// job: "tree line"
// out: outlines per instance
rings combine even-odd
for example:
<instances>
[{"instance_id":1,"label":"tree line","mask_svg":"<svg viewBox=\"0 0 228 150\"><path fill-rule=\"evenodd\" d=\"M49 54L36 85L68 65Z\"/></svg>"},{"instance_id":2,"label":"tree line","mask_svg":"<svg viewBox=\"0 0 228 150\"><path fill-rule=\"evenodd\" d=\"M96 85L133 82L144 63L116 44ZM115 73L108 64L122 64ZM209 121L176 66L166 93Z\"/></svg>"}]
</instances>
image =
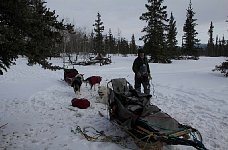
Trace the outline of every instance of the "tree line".
<instances>
[{"instance_id":1,"label":"tree line","mask_svg":"<svg viewBox=\"0 0 228 150\"><path fill-rule=\"evenodd\" d=\"M172 59L183 59L187 57L189 59L197 59L201 56L227 56L228 50L228 44L227 40L216 37L216 41L214 43L213 34L213 28L215 27L210 27L208 32L209 36L209 41L206 46L202 46L202 45L197 37L198 33L195 28L198 24L196 23L197 19L194 18L195 14L193 10L191 0L190 0L188 8L186 10L186 20L183 26L184 35L182 37L182 46L177 46L178 42L176 38L177 34L176 22L172 11L169 18L166 10L167 6L162 6L163 0L149 0L145 6L148 11L142 14L139 19L147 22L147 26L142 29L142 32L146 33L138 40L143 40L144 44L144 48L146 52L150 57L150 61L153 62L170 63ZM79 51L95 53L100 53L104 54L109 53L114 54L119 53L124 55L129 54L135 54L138 46L135 43L135 38L133 33L130 42L124 38L119 36L114 38L110 28L108 34L103 34L105 26L103 24L100 13L98 13L94 25L93 23L94 28L91 33L80 33L83 35L76 37L71 37L67 45L71 45L66 49L70 52L79 52ZM71 44L74 43L74 46Z\"/></svg>"},{"instance_id":2,"label":"tree line","mask_svg":"<svg viewBox=\"0 0 228 150\"><path fill-rule=\"evenodd\" d=\"M101 54L105 56L107 53L110 54L120 54L124 55L129 54L135 54L137 49L137 44L136 46L134 34L132 34L131 41L128 41L125 37L121 37L120 33L121 31L119 29L118 34L116 38L112 33L111 27L106 35L103 32L105 27L104 26L101 18L101 14L98 12L96 17L95 22L93 25L93 30L89 33L88 33L84 31L80 28L76 28L75 30L75 34L67 34L66 33L65 38L69 40L65 41L61 46L60 44L60 49L64 49L62 48L65 44L65 52L67 55L69 54L82 52L85 53Z\"/></svg>"},{"instance_id":3,"label":"tree line","mask_svg":"<svg viewBox=\"0 0 228 150\"><path fill-rule=\"evenodd\" d=\"M57 66L52 66L47 59L49 57L58 56L62 53L67 53L67 54L83 52L85 53L104 54L120 54L124 55L137 53L138 46L136 45L134 35L133 33L130 41L120 35L120 31L119 29L117 37L114 37L110 28L107 34L103 33L105 27L103 24L100 13L98 12L93 26L93 30L89 33L85 32L82 28L75 28L72 24L64 22L64 19L60 20L55 13L45 6L45 0L2 0L0 4L0 54L0 74L3 74L3 70L7 71L10 66L14 64L19 55L26 56L28 59L28 65L37 64L35 63L41 64L43 68L54 69L61 69ZM201 56L227 56L228 46L227 40L218 37L218 35L214 41L213 34L214 25L212 21L208 31L209 39L206 47L202 48L197 37L198 33L195 28L198 24L196 23L197 19L194 18L195 13L193 10L191 0L190 0L188 8L186 10L186 20L183 26L184 35L182 37L182 45L177 47L177 29L174 15L171 11L169 18L166 10L167 6L162 5L164 0L148 0L148 2L145 6L147 11L140 16L139 15L139 20L145 21L148 25L141 29L144 34L140 39L144 42L143 48L149 56L149 61L152 62L171 63L171 59L181 59L188 55L192 59L197 59Z\"/></svg>"},{"instance_id":4,"label":"tree line","mask_svg":"<svg viewBox=\"0 0 228 150\"><path fill-rule=\"evenodd\" d=\"M201 55L213 57L223 56L228 57L228 40L225 40L224 36L219 38L217 34L216 39L214 39L213 32L214 26L212 21L211 20L210 26L208 30L209 39L207 45L207 46L203 52L201 50Z\"/></svg>"}]
</instances>

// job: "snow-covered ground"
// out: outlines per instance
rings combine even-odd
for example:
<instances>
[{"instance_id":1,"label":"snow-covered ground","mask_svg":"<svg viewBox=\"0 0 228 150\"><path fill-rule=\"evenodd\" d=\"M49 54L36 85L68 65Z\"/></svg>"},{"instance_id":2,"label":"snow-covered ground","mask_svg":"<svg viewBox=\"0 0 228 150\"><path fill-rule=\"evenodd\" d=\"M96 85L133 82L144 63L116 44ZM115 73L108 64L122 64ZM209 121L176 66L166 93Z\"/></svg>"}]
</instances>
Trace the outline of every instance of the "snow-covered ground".
<instances>
[{"instance_id":1,"label":"snow-covered ground","mask_svg":"<svg viewBox=\"0 0 228 150\"><path fill-rule=\"evenodd\" d=\"M91 102L91 106L86 109L79 109L71 106L71 101L75 96L73 88L63 81L63 70L53 71L42 69L39 65L29 66L26 65L27 60L24 58L19 58L16 62L17 66L12 66L10 70L0 77L0 149L7 150L88 150L88 149L95 150L101 149L118 150L130 148L137 149L130 138L125 138L121 145L109 142L89 142L80 133L74 133L77 126L84 127L93 127L99 131L103 131L106 135L126 137L126 134L108 120L108 115L107 108L104 104L96 103L97 91L90 90L90 87L83 84L81 90L81 97L86 98ZM224 61L223 57L215 58L201 57L198 61L192 60L176 60L171 64L150 64L153 79L152 82L151 93L154 95L151 101L165 112L169 114L181 123L189 125L199 130L203 137L203 142L208 149L213 150L223 150L228 149L228 79L218 72L211 71L214 67ZM85 66L74 66L81 73L83 73L85 78L94 75L98 75L102 76L102 85L106 85L111 79L121 77L125 78L132 84L134 84L134 75L131 69L135 56L124 57L116 56L112 56L113 64L101 66L97 65ZM178 149L191 150L191 147L179 146L173 146L169 149ZM55 64L62 66L62 59L56 58L51 61ZM99 116L99 110L105 117Z\"/></svg>"}]
</instances>

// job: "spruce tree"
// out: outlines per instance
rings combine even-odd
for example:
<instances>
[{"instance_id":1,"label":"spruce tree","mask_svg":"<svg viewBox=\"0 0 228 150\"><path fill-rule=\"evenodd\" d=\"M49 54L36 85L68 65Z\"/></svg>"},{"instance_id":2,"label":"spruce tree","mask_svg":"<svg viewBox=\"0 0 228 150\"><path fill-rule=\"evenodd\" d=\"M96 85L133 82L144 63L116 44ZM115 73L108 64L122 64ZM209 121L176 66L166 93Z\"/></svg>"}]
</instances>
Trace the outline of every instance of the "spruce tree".
<instances>
[{"instance_id":1,"label":"spruce tree","mask_svg":"<svg viewBox=\"0 0 228 150\"><path fill-rule=\"evenodd\" d=\"M221 42L221 56L225 56L225 52L226 48L225 49L226 43L224 35L223 36Z\"/></svg>"},{"instance_id":2,"label":"spruce tree","mask_svg":"<svg viewBox=\"0 0 228 150\"><path fill-rule=\"evenodd\" d=\"M109 45L108 43L109 48L108 46L109 52L110 53L112 53L113 54L115 50L114 47L115 49L115 41L111 31L111 29L109 29L108 36L108 41Z\"/></svg>"},{"instance_id":3,"label":"spruce tree","mask_svg":"<svg viewBox=\"0 0 228 150\"><path fill-rule=\"evenodd\" d=\"M190 0L189 7L188 7L186 16L187 18L183 28L184 33L183 40L183 46L184 54L186 55L193 56L194 59L198 59L198 55L196 47L200 40L195 37L199 34L198 33L195 29L196 25L197 25L196 20L198 19L194 19L195 12L193 10L191 0Z\"/></svg>"},{"instance_id":4,"label":"spruce tree","mask_svg":"<svg viewBox=\"0 0 228 150\"><path fill-rule=\"evenodd\" d=\"M95 33L95 51L98 55L102 54L106 54L105 53L103 50L103 37L102 33L104 30L103 22L101 20L101 16L99 12L97 14L97 19L95 20L95 24L93 24Z\"/></svg>"},{"instance_id":5,"label":"spruce tree","mask_svg":"<svg viewBox=\"0 0 228 150\"><path fill-rule=\"evenodd\" d=\"M218 35L216 36L215 45L215 56L218 56L219 54L219 50L218 39Z\"/></svg>"},{"instance_id":6,"label":"spruce tree","mask_svg":"<svg viewBox=\"0 0 228 150\"><path fill-rule=\"evenodd\" d=\"M109 52L109 39L107 33L105 36L104 34L103 40L104 38L103 42L104 48L104 52L107 53Z\"/></svg>"},{"instance_id":7,"label":"spruce tree","mask_svg":"<svg viewBox=\"0 0 228 150\"><path fill-rule=\"evenodd\" d=\"M93 30L92 30L89 37L90 41L90 45L91 51L92 52L94 53L95 45L95 38Z\"/></svg>"},{"instance_id":8,"label":"spruce tree","mask_svg":"<svg viewBox=\"0 0 228 150\"><path fill-rule=\"evenodd\" d=\"M170 16L168 28L167 39L167 49L169 53L171 56L172 57L176 57L177 55L177 42L178 42L176 38L177 34L176 21L175 21L172 13L171 11L171 16Z\"/></svg>"},{"instance_id":9,"label":"spruce tree","mask_svg":"<svg viewBox=\"0 0 228 150\"><path fill-rule=\"evenodd\" d=\"M212 22L211 20L209 31L208 29L209 38L207 46L208 55L211 56L216 56L215 52L214 51L214 46L213 31L214 27Z\"/></svg>"},{"instance_id":10,"label":"spruce tree","mask_svg":"<svg viewBox=\"0 0 228 150\"><path fill-rule=\"evenodd\" d=\"M11 1L5 0L0 2L0 53L0 72L1 76L3 74L3 70L6 71L12 64L16 64L13 62L17 59L20 52L24 47L26 42L25 42L24 38L25 36L23 32L20 28L25 19L25 15L29 14L29 10L27 8L27 2L24 0L20 1Z\"/></svg>"},{"instance_id":11,"label":"spruce tree","mask_svg":"<svg viewBox=\"0 0 228 150\"><path fill-rule=\"evenodd\" d=\"M224 74L225 77L228 77L228 58L227 60L219 65L216 65L214 69L211 71L219 71L223 74ZM221 46L217 46L220 45L224 45L225 47L225 40L223 35L223 38L222 43L219 39L219 45L218 42L218 36L216 36L216 49L219 49L220 52ZM228 22L228 20L225 21Z\"/></svg>"},{"instance_id":12,"label":"spruce tree","mask_svg":"<svg viewBox=\"0 0 228 150\"><path fill-rule=\"evenodd\" d=\"M132 34L130 46L130 54L134 54L138 52L136 52L137 48L136 46L134 34Z\"/></svg>"},{"instance_id":13,"label":"spruce tree","mask_svg":"<svg viewBox=\"0 0 228 150\"><path fill-rule=\"evenodd\" d=\"M123 56L127 56L128 53L129 55L129 47L128 42L125 38L121 38L120 40L119 47L120 49L119 54L120 52Z\"/></svg>"},{"instance_id":14,"label":"spruce tree","mask_svg":"<svg viewBox=\"0 0 228 150\"><path fill-rule=\"evenodd\" d=\"M166 10L167 6L162 6L162 4L164 0L148 0L148 4L145 4L146 9L147 7L147 12L144 13L140 16L140 20L146 21L147 22L147 26L142 29L142 32L145 32L145 35L141 37L141 41L142 39L144 42L144 48L146 51L146 53L149 53L151 57L150 60L154 62L165 62L169 61L169 60L165 51L166 47L165 40L165 31L167 30L167 26L166 24L168 20L167 17L167 12Z\"/></svg>"},{"instance_id":15,"label":"spruce tree","mask_svg":"<svg viewBox=\"0 0 228 150\"><path fill-rule=\"evenodd\" d=\"M211 71L219 71L223 74L224 74L225 77L228 77L228 60L227 60L220 65L216 65L214 69Z\"/></svg>"},{"instance_id":16,"label":"spruce tree","mask_svg":"<svg viewBox=\"0 0 228 150\"><path fill-rule=\"evenodd\" d=\"M42 65L43 68L52 69L61 69L57 66L52 66L52 64L47 61L47 58L54 53L56 45L62 42L62 36L60 31L65 30L69 31L69 32L73 31L73 26L69 24L65 25L64 26L63 21L57 21L57 16L55 15L55 11L51 11L44 6L46 2L42 0L32 0L34 1L26 0L22 0L18 1L14 0L10 1L4 0L0 4L0 34L0 38L1 40L0 45L1 49L0 54L0 74L3 74L3 70L7 71L7 69L13 64L15 59L17 59L18 55L25 55L28 59L28 64L32 65L37 63Z\"/></svg>"}]
</instances>

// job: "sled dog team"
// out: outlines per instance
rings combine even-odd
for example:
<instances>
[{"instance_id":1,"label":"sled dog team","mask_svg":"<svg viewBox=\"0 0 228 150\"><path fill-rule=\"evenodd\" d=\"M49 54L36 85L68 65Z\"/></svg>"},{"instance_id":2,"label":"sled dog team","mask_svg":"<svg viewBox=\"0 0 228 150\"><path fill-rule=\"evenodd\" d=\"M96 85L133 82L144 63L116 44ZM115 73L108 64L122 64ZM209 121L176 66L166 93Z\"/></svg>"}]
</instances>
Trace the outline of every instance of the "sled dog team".
<instances>
[{"instance_id":1,"label":"sled dog team","mask_svg":"<svg viewBox=\"0 0 228 150\"><path fill-rule=\"evenodd\" d=\"M98 84L99 86L102 79L102 77L98 76L91 76L84 80L84 74L79 74L79 73L72 79L71 83L71 87L73 87L75 92L77 94L76 92L79 92L78 95L80 93L80 89L83 82L87 83L86 84L86 87L88 82L92 90L93 86L95 91L95 85L97 85Z\"/></svg>"},{"instance_id":2,"label":"sled dog team","mask_svg":"<svg viewBox=\"0 0 228 150\"><path fill-rule=\"evenodd\" d=\"M76 97L79 97L80 96L80 92L81 86L83 82L86 83L86 87L88 83L90 85L90 89L94 88L94 91L97 84L98 86L98 95L100 95L96 98L97 100L97 102L105 104L107 104L108 97L107 88L104 86L100 86L100 81L101 83L102 77L100 76L91 76L87 78L84 81L84 74L80 74L78 73L72 80L71 84L71 88L72 86L76 95Z\"/></svg>"},{"instance_id":3,"label":"sled dog team","mask_svg":"<svg viewBox=\"0 0 228 150\"><path fill-rule=\"evenodd\" d=\"M147 57L145 57L143 48L139 48L138 51L138 55L135 59L133 63L132 69L135 75L134 81L135 79L135 84L134 86L136 90L137 91L141 92L141 84L143 87L145 95L146 94L150 94L150 85L149 81L152 80L151 73L150 75L150 70L148 62ZM88 82L91 88L91 90L93 86L95 91L95 85L98 84L100 85L100 83L102 79L102 77L98 76L91 76L84 80L83 78L83 74L77 74L71 83L72 83L71 85L74 89L75 92L78 97L80 93L80 89L82 82L86 82L86 86ZM99 86L98 91L99 97L101 97L97 100L100 101L102 103L106 103L108 96L108 91L107 87L103 86Z\"/></svg>"}]
</instances>

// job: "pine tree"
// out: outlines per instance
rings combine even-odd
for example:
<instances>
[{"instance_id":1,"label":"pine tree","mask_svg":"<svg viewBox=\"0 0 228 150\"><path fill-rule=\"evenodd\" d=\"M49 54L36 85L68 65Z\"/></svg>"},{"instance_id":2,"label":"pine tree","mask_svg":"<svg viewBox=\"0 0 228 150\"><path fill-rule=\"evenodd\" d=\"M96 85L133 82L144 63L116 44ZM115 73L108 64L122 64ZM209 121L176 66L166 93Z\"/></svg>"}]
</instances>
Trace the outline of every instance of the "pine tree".
<instances>
[{"instance_id":1,"label":"pine tree","mask_svg":"<svg viewBox=\"0 0 228 150\"><path fill-rule=\"evenodd\" d=\"M145 32L145 35L141 37L141 40L143 40L145 45L144 46L145 51L150 54L151 58L150 60L154 62L165 62L169 61L169 60L166 53L165 52L166 47L165 42L165 31L167 30L167 26L166 24L168 20L167 17L167 12L166 10L167 6L162 6L163 0L148 0L148 4L145 4L146 9L147 7L147 12L143 13L141 17L140 15L140 20L146 21L148 23L147 26L142 29L142 32Z\"/></svg>"},{"instance_id":2,"label":"pine tree","mask_svg":"<svg viewBox=\"0 0 228 150\"><path fill-rule=\"evenodd\" d=\"M98 55L100 54L104 54L105 52L103 50L103 37L102 33L104 30L103 22L101 20L101 16L99 12L98 11L97 18L95 21L95 24L92 25L96 27L94 28L95 34L95 51Z\"/></svg>"},{"instance_id":3,"label":"pine tree","mask_svg":"<svg viewBox=\"0 0 228 150\"><path fill-rule=\"evenodd\" d=\"M220 65L216 65L214 69L211 71L219 71L223 74L224 74L225 77L228 77L228 60L227 60Z\"/></svg>"},{"instance_id":4,"label":"pine tree","mask_svg":"<svg viewBox=\"0 0 228 150\"><path fill-rule=\"evenodd\" d=\"M134 34L132 34L130 46L130 54L135 54L137 49L136 45L135 40Z\"/></svg>"},{"instance_id":5,"label":"pine tree","mask_svg":"<svg viewBox=\"0 0 228 150\"><path fill-rule=\"evenodd\" d=\"M194 22L198 19L194 19L195 12L193 11L192 6L191 0L190 1L189 6L187 10L187 14L186 16L187 18L183 28L184 34L183 38L184 42L183 44L184 54L186 55L193 56L194 59L198 59L198 56L196 47L200 40L195 37L199 34L198 33L195 29L197 23Z\"/></svg>"},{"instance_id":6,"label":"pine tree","mask_svg":"<svg viewBox=\"0 0 228 150\"><path fill-rule=\"evenodd\" d=\"M94 53L95 51L94 52L95 48L95 38L93 30L91 31L93 32L91 32L89 37L91 46L90 47L92 51L90 51Z\"/></svg>"},{"instance_id":7,"label":"pine tree","mask_svg":"<svg viewBox=\"0 0 228 150\"><path fill-rule=\"evenodd\" d=\"M222 53L221 51L221 56L225 56L225 47L226 43L224 35L223 36L221 42L221 49Z\"/></svg>"},{"instance_id":8,"label":"pine tree","mask_svg":"<svg viewBox=\"0 0 228 150\"><path fill-rule=\"evenodd\" d=\"M107 53L109 52L109 39L107 33L104 37L103 43L104 47L104 52Z\"/></svg>"},{"instance_id":9,"label":"pine tree","mask_svg":"<svg viewBox=\"0 0 228 150\"><path fill-rule=\"evenodd\" d=\"M108 44L109 48L108 46L109 52L110 55L112 53L113 54L115 50L115 40L112 34L111 29L109 29L108 36Z\"/></svg>"},{"instance_id":10,"label":"pine tree","mask_svg":"<svg viewBox=\"0 0 228 150\"><path fill-rule=\"evenodd\" d=\"M125 38L121 38L120 41L119 45L120 51L119 51L123 56L127 56L128 53L129 55L129 47L128 42Z\"/></svg>"},{"instance_id":11,"label":"pine tree","mask_svg":"<svg viewBox=\"0 0 228 150\"><path fill-rule=\"evenodd\" d=\"M20 28L21 22L25 21L24 16L29 13L27 6L26 1L11 1L5 0L0 2L0 53L0 72L1 76L3 74L3 70L7 71L7 70L11 65L16 64L13 62L17 59L20 52L18 51L22 50L25 44L25 40L23 38L25 37L23 32Z\"/></svg>"},{"instance_id":12,"label":"pine tree","mask_svg":"<svg viewBox=\"0 0 228 150\"><path fill-rule=\"evenodd\" d=\"M170 55L173 57L177 56L177 42L178 42L176 38L177 34L176 21L175 21L172 13L171 11L171 16L170 16L168 29L167 38L167 49Z\"/></svg>"},{"instance_id":13,"label":"pine tree","mask_svg":"<svg viewBox=\"0 0 228 150\"><path fill-rule=\"evenodd\" d=\"M51 11L44 6L45 2L42 0L19 0L21 1L11 0L13 1L3 0L5 1L0 3L0 30L1 32L0 37L1 41L0 44L1 48L0 55L0 74L3 74L3 70L7 71L7 69L12 65L14 60L17 59L18 55L25 55L28 59L28 64L32 65L37 63L42 65L43 68L52 69L61 69L57 66L54 66L45 59L54 53L55 53L55 46L62 42L62 36L60 31L64 30L68 30L69 32L73 30L73 26L69 24L65 25L61 22L57 21L57 16L55 15L55 11Z\"/></svg>"},{"instance_id":14,"label":"pine tree","mask_svg":"<svg viewBox=\"0 0 228 150\"><path fill-rule=\"evenodd\" d=\"M208 44L207 45L207 49L209 54L207 55L211 56L215 56L214 47L213 31L214 27L212 21L211 22L210 27L208 31L209 37Z\"/></svg>"},{"instance_id":15,"label":"pine tree","mask_svg":"<svg viewBox=\"0 0 228 150\"><path fill-rule=\"evenodd\" d=\"M225 52L225 56L228 57L228 40L226 40ZM225 22L227 22L228 24L228 20L228 19L227 19ZM228 33L228 28L227 31ZM228 17L228 16L226 17L228 18ZM227 25L227 27L228 27L228 26Z\"/></svg>"},{"instance_id":16,"label":"pine tree","mask_svg":"<svg viewBox=\"0 0 228 150\"><path fill-rule=\"evenodd\" d=\"M215 47L215 56L218 56L219 54L219 50L218 39L218 35L216 36Z\"/></svg>"}]
</instances>

